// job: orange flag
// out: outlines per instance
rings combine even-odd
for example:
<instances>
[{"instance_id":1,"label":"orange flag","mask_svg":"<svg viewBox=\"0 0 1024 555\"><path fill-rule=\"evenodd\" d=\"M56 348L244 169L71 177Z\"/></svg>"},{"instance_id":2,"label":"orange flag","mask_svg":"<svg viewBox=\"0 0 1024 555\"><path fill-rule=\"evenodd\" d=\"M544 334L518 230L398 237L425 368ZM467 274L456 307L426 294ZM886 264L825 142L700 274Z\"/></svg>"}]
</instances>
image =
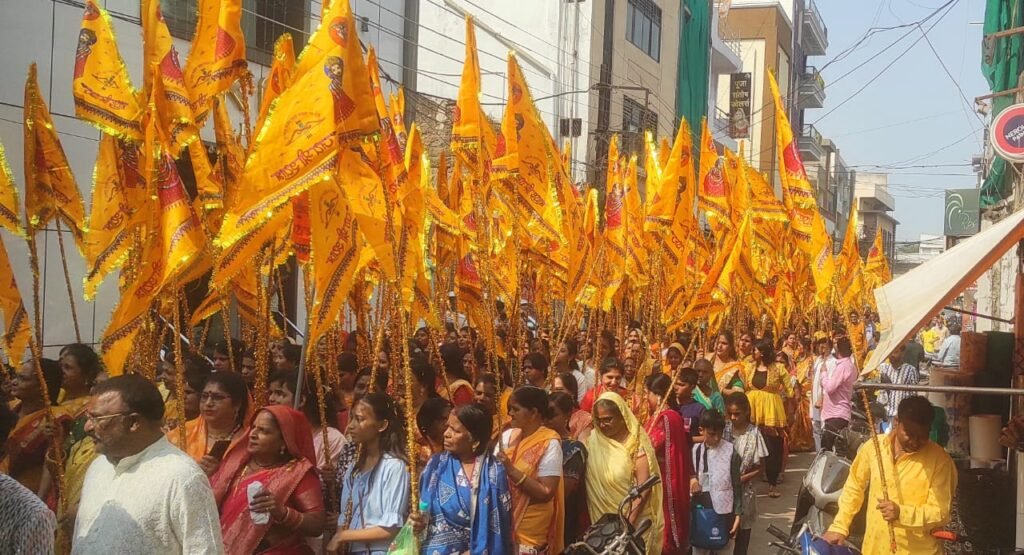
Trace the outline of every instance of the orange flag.
<instances>
[{"instance_id":1,"label":"orange flag","mask_svg":"<svg viewBox=\"0 0 1024 555\"><path fill-rule=\"evenodd\" d=\"M700 286L696 292L686 301L685 295L677 294L665 304L668 308L665 312L667 331L672 333L694 319L707 316L724 308L720 300L713 294L726 267L730 260L739 255L734 247L737 243L739 238L747 234L747 230L742 228L749 226L749 219L744 218L741 227L736 233L726 233L722 246L709 269L705 272ZM677 312L679 306L686 306L683 310Z\"/></svg>"},{"instance_id":2,"label":"orange flag","mask_svg":"<svg viewBox=\"0 0 1024 555\"><path fill-rule=\"evenodd\" d=\"M498 182L502 197L514 212L517 220L533 238L559 240L561 224L558 220L557 208L549 199L552 165L560 162L559 153L550 141L546 125L538 115L523 74L515 56L510 53L508 57L508 99L495 151L496 158L491 169L492 180Z\"/></svg>"},{"instance_id":3,"label":"orange flag","mask_svg":"<svg viewBox=\"0 0 1024 555\"><path fill-rule=\"evenodd\" d=\"M363 246L355 216L343 190L337 179L330 179L318 183L309 190L311 227L316 230L311 237L311 265L314 288L314 303L309 322L309 342L314 345L335 323L353 286L359 254Z\"/></svg>"},{"instance_id":4,"label":"orange flag","mask_svg":"<svg viewBox=\"0 0 1024 555\"><path fill-rule=\"evenodd\" d=\"M630 158L626 173L624 206L625 204L625 226L624 235L626 251L626 276L632 285L638 287L645 287L649 282L649 259L647 247L644 241L644 215L643 202L640 197L638 182L638 172L636 155Z\"/></svg>"},{"instance_id":5,"label":"orange flag","mask_svg":"<svg viewBox=\"0 0 1024 555\"><path fill-rule=\"evenodd\" d=\"M698 182L698 208L704 212L719 241L721 240L722 230L731 228L729 201L729 192L727 187L723 168L719 161L719 156L712 137L709 131L705 119L702 124Z\"/></svg>"},{"instance_id":6,"label":"orange flag","mask_svg":"<svg viewBox=\"0 0 1024 555\"><path fill-rule=\"evenodd\" d=\"M197 25L184 71L185 80L190 94L191 105L195 121L200 127L209 113L215 97L227 91L234 81L242 78L248 71L246 59L246 46L241 27L242 0L199 0Z\"/></svg>"},{"instance_id":7,"label":"orange flag","mask_svg":"<svg viewBox=\"0 0 1024 555\"><path fill-rule=\"evenodd\" d=\"M365 67L347 0L335 0L299 62L300 68L308 66L315 57L320 64L308 71L297 70L297 80L281 94L270 113L246 163L239 187L238 199L230 206L215 244L222 249L230 247L264 225L296 196L318 182L333 178L339 166L338 151L348 142L362 139L379 130ZM255 250L246 254L251 260L261 247L249 239L248 245Z\"/></svg>"},{"instance_id":8,"label":"orange flag","mask_svg":"<svg viewBox=\"0 0 1024 555\"><path fill-rule=\"evenodd\" d=\"M173 40L161 13L159 0L143 0L142 9L143 44L145 85L144 90L151 102L155 102L160 115L160 119L165 127L161 131L167 138L167 150L176 157L182 148L198 136L191 104L191 97L180 65L177 51L173 44Z\"/></svg>"},{"instance_id":9,"label":"orange flag","mask_svg":"<svg viewBox=\"0 0 1024 555\"><path fill-rule=\"evenodd\" d=\"M405 102L404 87L399 87L397 93L390 94L389 109L389 113L392 125L401 143L405 144L408 139L409 132L405 123Z\"/></svg>"},{"instance_id":10,"label":"orange flag","mask_svg":"<svg viewBox=\"0 0 1024 555\"><path fill-rule=\"evenodd\" d=\"M645 231L667 231L671 225L677 212L677 205L682 204L682 212L693 211L695 199L695 175L693 157L693 145L690 129L686 121L682 119L674 142L666 163L663 167L656 195L649 193L644 227ZM653 149L648 149L648 158L654 157L658 152Z\"/></svg>"},{"instance_id":11,"label":"orange flag","mask_svg":"<svg viewBox=\"0 0 1024 555\"><path fill-rule=\"evenodd\" d=\"M837 259L838 288L844 305L848 310L858 308L858 300L864 288L864 282L863 263L859 254L857 210L851 210L840 254Z\"/></svg>"},{"instance_id":12,"label":"orange flag","mask_svg":"<svg viewBox=\"0 0 1024 555\"><path fill-rule=\"evenodd\" d=\"M140 148L138 144L124 142L111 135L105 135L100 139L99 150L93 175L93 184L88 228L86 235L84 254L87 266L87 273L83 280L85 300L92 300L100 283L112 272L125 263L133 246L133 236L149 217L149 196L146 189L146 180L141 172Z\"/></svg>"},{"instance_id":13,"label":"orange flag","mask_svg":"<svg viewBox=\"0 0 1024 555\"><path fill-rule=\"evenodd\" d=\"M24 233L19 215L19 200L11 169L7 161L3 145L0 142L0 227L4 228L16 235L23 237Z\"/></svg>"},{"instance_id":14,"label":"orange flag","mask_svg":"<svg viewBox=\"0 0 1024 555\"><path fill-rule=\"evenodd\" d=\"M865 284L868 291L871 291L888 283L892 278L887 258L885 254L883 236L881 227L878 227L876 233L873 243L870 249L864 266Z\"/></svg>"},{"instance_id":15,"label":"orange flag","mask_svg":"<svg viewBox=\"0 0 1024 555\"><path fill-rule=\"evenodd\" d=\"M127 69L121 57L107 12L98 6L95 0L86 0L84 12L76 50L73 77L73 92L77 117L91 123L107 134L138 141L142 139L141 118L142 109L137 92L133 89Z\"/></svg>"},{"instance_id":16,"label":"orange flag","mask_svg":"<svg viewBox=\"0 0 1024 555\"><path fill-rule=\"evenodd\" d=\"M453 152L471 172L475 178L482 179L486 162L492 157L496 143L496 135L480 105L481 76L473 19L467 15L465 42L466 46L463 70L453 118L451 148Z\"/></svg>"},{"instance_id":17,"label":"orange flag","mask_svg":"<svg viewBox=\"0 0 1024 555\"><path fill-rule=\"evenodd\" d=\"M799 152L798 144L793 135L792 129L785 111L774 76L769 71L769 81L775 104L776 137L778 154L778 163L783 193L783 201L790 214L791 231L798 245L810 257L814 257L811 236L817 206L813 188L809 182Z\"/></svg>"},{"instance_id":18,"label":"orange flag","mask_svg":"<svg viewBox=\"0 0 1024 555\"><path fill-rule=\"evenodd\" d=\"M289 33L283 33L276 41L274 47L274 55L269 77L267 79L259 109L259 114L255 129L258 136L262 129L266 118L273 103L292 82L296 63L293 40Z\"/></svg>"},{"instance_id":19,"label":"orange flag","mask_svg":"<svg viewBox=\"0 0 1024 555\"><path fill-rule=\"evenodd\" d=\"M32 331L20 292L16 282L5 245L0 238L0 311L3 315L4 321L3 334L0 339L9 364L19 364L23 359L24 352L31 339Z\"/></svg>"},{"instance_id":20,"label":"orange flag","mask_svg":"<svg viewBox=\"0 0 1024 555\"><path fill-rule=\"evenodd\" d=\"M602 283L603 293L601 303L602 309L606 311L611 309L612 301L617 293L625 275L626 252L625 235L625 200L623 160L619 155L618 135L613 135L609 146L606 179L605 209L603 235L605 247L605 257L602 265L603 275Z\"/></svg>"},{"instance_id":21,"label":"orange flag","mask_svg":"<svg viewBox=\"0 0 1024 555\"><path fill-rule=\"evenodd\" d=\"M32 63L25 89L24 114L24 150L26 189L25 209L28 235L33 236L56 217L72 232L79 250L83 252L84 230L84 208L77 184L70 168L48 109L42 97L36 78L36 66Z\"/></svg>"}]
</instances>

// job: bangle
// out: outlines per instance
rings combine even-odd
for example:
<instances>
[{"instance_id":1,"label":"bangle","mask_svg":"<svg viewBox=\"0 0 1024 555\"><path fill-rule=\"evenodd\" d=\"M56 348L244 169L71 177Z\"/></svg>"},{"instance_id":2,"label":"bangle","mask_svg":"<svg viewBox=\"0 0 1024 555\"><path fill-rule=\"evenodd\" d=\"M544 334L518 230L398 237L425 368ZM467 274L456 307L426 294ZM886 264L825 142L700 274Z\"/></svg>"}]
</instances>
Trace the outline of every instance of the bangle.
<instances>
[{"instance_id":1,"label":"bangle","mask_svg":"<svg viewBox=\"0 0 1024 555\"><path fill-rule=\"evenodd\" d=\"M520 486L524 483L528 476L525 472L523 472L521 478L515 482L514 483L515 486Z\"/></svg>"}]
</instances>

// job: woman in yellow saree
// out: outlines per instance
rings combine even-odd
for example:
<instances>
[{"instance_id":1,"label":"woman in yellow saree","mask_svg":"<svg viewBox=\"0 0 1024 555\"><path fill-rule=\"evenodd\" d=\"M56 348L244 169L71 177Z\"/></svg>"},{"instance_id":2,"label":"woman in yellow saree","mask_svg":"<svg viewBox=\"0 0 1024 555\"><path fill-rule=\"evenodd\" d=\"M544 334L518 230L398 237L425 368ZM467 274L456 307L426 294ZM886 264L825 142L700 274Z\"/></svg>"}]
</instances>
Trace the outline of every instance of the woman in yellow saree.
<instances>
[{"instance_id":1,"label":"woman in yellow saree","mask_svg":"<svg viewBox=\"0 0 1024 555\"><path fill-rule=\"evenodd\" d=\"M586 446L590 456L587 462L586 479L588 507L592 521L596 522L603 514L615 513L620 503L632 487L645 481L652 475L660 475L655 450L648 436L622 397L615 392L604 392L594 404L593 413L596 424L595 432L590 435ZM634 525L645 519L650 519L652 523L644 537L648 554L661 555L664 524L662 497L663 485L658 483L633 504L627 516ZM681 515L677 517L689 519L689 515Z\"/></svg>"},{"instance_id":2,"label":"woman in yellow saree","mask_svg":"<svg viewBox=\"0 0 1024 555\"><path fill-rule=\"evenodd\" d=\"M530 555L554 555L562 552L564 545L564 496L562 478L562 454L561 437L543 424L552 415L547 392L534 386L521 386L513 392L509 401L510 429L504 432L496 449L496 457L506 468L512 500L512 522L514 533L514 553Z\"/></svg>"},{"instance_id":3,"label":"woman in yellow saree","mask_svg":"<svg viewBox=\"0 0 1024 555\"><path fill-rule=\"evenodd\" d=\"M727 330L722 330L716 340L712 360L714 367L715 376L718 386L723 398L734 392L744 392L743 376L744 364L738 358L733 334Z\"/></svg>"},{"instance_id":4,"label":"woman in yellow saree","mask_svg":"<svg viewBox=\"0 0 1024 555\"><path fill-rule=\"evenodd\" d=\"M790 450L794 452L812 451L814 449L813 432L810 414L811 392L811 369L814 361L809 337L802 337L795 361L796 371L796 379L795 406L794 415L789 425L788 435L790 440Z\"/></svg>"}]
</instances>

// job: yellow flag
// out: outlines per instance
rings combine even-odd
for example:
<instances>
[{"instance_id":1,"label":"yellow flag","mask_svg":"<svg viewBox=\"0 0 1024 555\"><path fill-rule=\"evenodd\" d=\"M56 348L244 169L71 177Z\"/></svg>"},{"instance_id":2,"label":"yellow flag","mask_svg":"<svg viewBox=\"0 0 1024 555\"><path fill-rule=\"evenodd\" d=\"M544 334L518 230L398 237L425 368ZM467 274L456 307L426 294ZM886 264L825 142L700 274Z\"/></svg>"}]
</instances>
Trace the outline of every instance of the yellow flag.
<instances>
[{"instance_id":1,"label":"yellow flag","mask_svg":"<svg viewBox=\"0 0 1024 555\"><path fill-rule=\"evenodd\" d=\"M625 233L625 207L624 172L623 161L619 155L617 135L613 135L609 146L606 179L605 207L603 236L605 252L602 283L603 293L601 303L602 309L606 311L611 309L612 301L621 286L625 273L626 254Z\"/></svg>"},{"instance_id":2,"label":"yellow flag","mask_svg":"<svg viewBox=\"0 0 1024 555\"><path fill-rule=\"evenodd\" d=\"M84 208L77 184L70 168L48 109L42 97L36 78L36 66L32 63L25 89L24 114L24 150L26 189L25 207L28 233L31 237L56 217L72 232L79 250L83 252L84 230Z\"/></svg>"},{"instance_id":3,"label":"yellow flag","mask_svg":"<svg viewBox=\"0 0 1024 555\"><path fill-rule=\"evenodd\" d=\"M314 307L310 317L310 344L315 344L335 323L353 285L361 243L357 224L353 212L338 180L330 179L319 183L309 190L311 226L315 231L311 237L311 264L314 287Z\"/></svg>"},{"instance_id":4,"label":"yellow flag","mask_svg":"<svg viewBox=\"0 0 1024 555\"><path fill-rule=\"evenodd\" d=\"M388 105L391 122L399 141L404 144L408 139L409 132L405 122L405 102L404 87L399 87L397 93L390 94L390 100Z\"/></svg>"},{"instance_id":5,"label":"yellow flag","mask_svg":"<svg viewBox=\"0 0 1024 555\"><path fill-rule=\"evenodd\" d=\"M723 308L722 302L713 294L724 270L730 259L741 254L736 252L735 246L738 238L744 236L748 231L742 228L749 225L749 218L745 218L740 229L736 232L726 233L719 253L710 267L704 274L700 287L688 300L682 295L676 295L674 299L669 299L672 303L666 303L665 320L668 332L672 333L694 319L707 316ZM678 310L678 306L686 306L682 311Z\"/></svg>"},{"instance_id":6,"label":"yellow flag","mask_svg":"<svg viewBox=\"0 0 1024 555\"><path fill-rule=\"evenodd\" d=\"M892 278L884 248L882 229L879 225L877 229L875 237L864 266L865 286L869 292L888 283Z\"/></svg>"},{"instance_id":7,"label":"yellow flag","mask_svg":"<svg viewBox=\"0 0 1024 555\"><path fill-rule=\"evenodd\" d=\"M644 240L644 214L643 203L640 197L638 182L637 156L633 155L630 159L627 167L624 191L625 219L624 237L626 250L626 262L625 266L626 276L634 287L645 287L649 281L649 259L647 246Z\"/></svg>"},{"instance_id":8,"label":"yellow flag","mask_svg":"<svg viewBox=\"0 0 1024 555\"><path fill-rule=\"evenodd\" d=\"M363 138L379 129L369 84L347 0L335 0L300 60L300 69L296 73L296 81L278 97L246 163L239 187L238 199L230 206L215 244L221 248L230 247L267 222L296 196L318 182L333 178L338 169L338 151L347 142ZM308 67L314 57L319 61L317 67ZM313 56L322 49L324 54Z\"/></svg>"},{"instance_id":9,"label":"yellow flag","mask_svg":"<svg viewBox=\"0 0 1024 555\"><path fill-rule=\"evenodd\" d=\"M723 158L723 170L729 197L728 204L732 225L738 228L751 206L751 188L748 182L747 177L743 169L744 164L741 158L726 147Z\"/></svg>"},{"instance_id":10,"label":"yellow flag","mask_svg":"<svg viewBox=\"0 0 1024 555\"><path fill-rule=\"evenodd\" d=\"M453 152L470 171L473 176L482 178L486 162L490 159L496 144L496 135L479 103L481 76L473 20L467 15L465 42L466 46L464 63L459 90L453 115L451 147Z\"/></svg>"},{"instance_id":11,"label":"yellow flag","mask_svg":"<svg viewBox=\"0 0 1024 555\"><path fill-rule=\"evenodd\" d=\"M258 120L255 128L257 135L262 130L265 120L273 103L292 82L296 63L293 40L289 33L283 33L276 41L274 47L274 55L269 75L267 79L260 105Z\"/></svg>"},{"instance_id":12,"label":"yellow flag","mask_svg":"<svg viewBox=\"0 0 1024 555\"><path fill-rule=\"evenodd\" d=\"M173 44L173 40L161 13L159 0L142 0L143 53L145 84L144 89L151 102L155 102L160 115L160 120L165 127L161 131L167 138L167 148L173 156L177 156L181 149L198 136L191 104L191 97L180 65L177 51Z\"/></svg>"},{"instance_id":13,"label":"yellow flag","mask_svg":"<svg viewBox=\"0 0 1024 555\"><path fill-rule=\"evenodd\" d=\"M727 188L723 167L719 162L719 156L712 137L709 131L705 119L702 124L698 182L698 207L706 216L713 231L731 228L731 224L729 204L729 192ZM720 236L721 232L716 232L716 236Z\"/></svg>"},{"instance_id":14,"label":"yellow flag","mask_svg":"<svg viewBox=\"0 0 1024 555\"><path fill-rule=\"evenodd\" d=\"M23 237L24 233L19 216L19 200L11 169L7 161L3 145L0 142L0 227L4 228L16 235Z\"/></svg>"},{"instance_id":15,"label":"yellow flag","mask_svg":"<svg viewBox=\"0 0 1024 555\"><path fill-rule=\"evenodd\" d=\"M671 226L677 211L677 204L682 204L684 213L688 210L692 212L695 199L695 175L693 157L693 143L690 129L684 118L681 123L666 163L663 167L656 193L652 194L648 192L647 212L644 227L646 231L666 230ZM648 149L647 158L653 158L658 153L653 149ZM648 183L651 179L650 172L648 172Z\"/></svg>"},{"instance_id":16,"label":"yellow flag","mask_svg":"<svg viewBox=\"0 0 1024 555\"><path fill-rule=\"evenodd\" d=\"M752 245L752 218L748 212L740 222L733 246L731 251L723 251L718 255L727 257L713 289L713 295L722 307L741 300L757 286L751 259Z\"/></svg>"},{"instance_id":17,"label":"yellow flag","mask_svg":"<svg viewBox=\"0 0 1024 555\"><path fill-rule=\"evenodd\" d=\"M814 218L817 208L813 187L809 183L805 169L799 154L798 144L794 137L774 76L769 71L769 81L775 104L776 137L779 169L782 185L784 204L789 212L791 223L791 232L798 245L810 258L815 256L811 242L812 229L814 225Z\"/></svg>"},{"instance_id":18,"label":"yellow flag","mask_svg":"<svg viewBox=\"0 0 1024 555\"><path fill-rule=\"evenodd\" d=\"M217 195L220 195L220 207L227 209L236 208L240 193L240 181L244 172L246 157L245 150L237 136L227 110L226 97L219 97L214 104L213 119L217 149L217 159L212 176L214 182L208 195L205 199L205 205L210 209L217 210ZM204 199L202 191L200 195ZM218 187L219 191L213 188Z\"/></svg>"},{"instance_id":19,"label":"yellow flag","mask_svg":"<svg viewBox=\"0 0 1024 555\"><path fill-rule=\"evenodd\" d=\"M538 115L523 74L515 56L510 53L508 57L508 99L495 151L496 158L491 169L492 181L497 182L504 199L528 234L534 238L560 240L557 206L549 202L552 164L558 164L560 159L557 151L550 141L546 125Z\"/></svg>"},{"instance_id":20,"label":"yellow flag","mask_svg":"<svg viewBox=\"0 0 1024 555\"><path fill-rule=\"evenodd\" d=\"M841 251L836 262L838 279L837 283L843 304L848 310L858 308L859 299L864 287L863 263L859 254L857 210L851 210L848 220Z\"/></svg>"},{"instance_id":21,"label":"yellow flag","mask_svg":"<svg viewBox=\"0 0 1024 555\"><path fill-rule=\"evenodd\" d=\"M138 144L124 142L110 134L101 137L94 172L88 230L86 234L84 254L87 266L87 273L83 280L85 300L92 300L98 287L105 277L125 263L133 246L133 238L149 215L149 196L146 191L146 181L141 171L140 149Z\"/></svg>"},{"instance_id":22,"label":"yellow flag","mask_svg":"<svg viewBox=\"0 0 1024 555\"><path fill-rule=\"evenodd\" d=\"M833 256L833 245L831 236L828 232L823 217L815 209L812 231L812 249L810 259L812 275L814 279L817 299L822 303L828 302L835 270L835 264Z\"/></svg>"},{"instance_id":23,"label":"yellow flag","mask_svg":"<svg viewBox=\"0 0 1024 555\"><path fill-rule=\"evenodd\" d=\"M95 0L86 0L84 12L76 50L73 77L73 92L77 117L91 123L106 133L138 141L142 139L141 118L142 109L137 93L132 87L127 69L121 57L107 12L98 6Z\"/></svg>"},{"instance_id":24,"label":"yellow flag","mask_svg":"<svg viewBox=\"0 0 1024 555\"><path fill-rule=\"evenodd\" d=\"M197 25L184 71L185 78L190 96L192 109L196 123L201 126L210 111L215 97L227 91L233 82L241 78L248 72L245 41L241 28L242 0L199 0Z\"/></svg>"},{"instance_id":25,"label":"yellow flag","mask_svg":"<svg viewBox=\"0 0 1024 555\"><path fill-rule=\"evenodd\" d=\"M10 262L6 248L0 238L0 311L3 315L4 321L4 332L0 340L8 360L10 364L19 364L23 360L24 350L30 341L32 332L28 317Z\"/></svg>"}]
</instances>

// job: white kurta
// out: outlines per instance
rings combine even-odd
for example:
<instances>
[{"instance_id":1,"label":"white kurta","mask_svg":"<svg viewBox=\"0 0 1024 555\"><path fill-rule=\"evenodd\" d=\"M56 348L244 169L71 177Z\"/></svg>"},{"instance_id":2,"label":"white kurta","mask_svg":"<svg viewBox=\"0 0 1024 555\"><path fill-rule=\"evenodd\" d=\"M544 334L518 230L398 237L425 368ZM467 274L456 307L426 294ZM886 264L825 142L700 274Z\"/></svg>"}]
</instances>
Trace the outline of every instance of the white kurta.
<instances>
[{"instance_id":1,"label":"white kurta","mask_svg":"<svg viewBox=\"0 0 1024 555\"><path fill-rule=\"evenodd\" d=\"M190 457L162 437L139 453L121 460L115 466L103 456L97 457L86 472L75 528L73 554L145 553L150 554L224 554L218 511L208 478Z\"/></svg>"}]
</instances>

